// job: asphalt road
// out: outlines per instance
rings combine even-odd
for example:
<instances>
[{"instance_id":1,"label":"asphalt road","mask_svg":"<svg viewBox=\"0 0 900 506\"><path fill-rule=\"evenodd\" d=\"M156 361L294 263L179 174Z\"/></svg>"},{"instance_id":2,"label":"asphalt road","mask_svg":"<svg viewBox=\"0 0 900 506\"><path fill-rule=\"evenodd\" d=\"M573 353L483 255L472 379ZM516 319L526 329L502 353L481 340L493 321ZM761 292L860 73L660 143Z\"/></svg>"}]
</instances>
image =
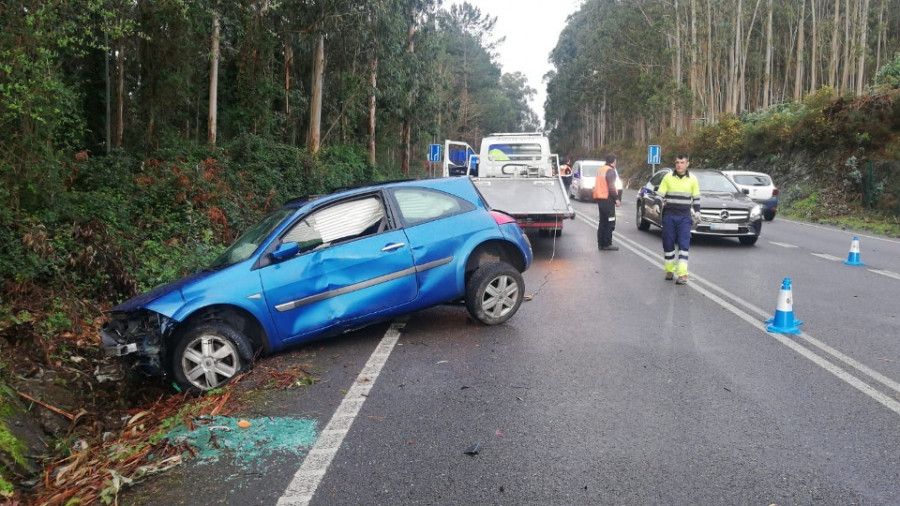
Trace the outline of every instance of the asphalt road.
<instances>
[{"instance_id":1,"label":"asphalt road","mask_svg":"<svg viewBox=\"0 0 900 506\"><path fill-rule=\"evenodd\" d=\"M634 225L634 196L630 191L621 208L614 240L622 250L600 253L596 246L596 206L576 202L577 216L558 239L532 237L536 263L524 275L530 299L506 325L485 328L470 321L463 306L442 306L410 315L405 322L375 326L276 357L280 362L300 361L317 372L319 382L311 387L261 395L256 404L245 407L242 416L314 419L319 430L315 448L304 448L300 456L272 451L251 464L223 458L207 465L189 462L139 485L121 496L120 504L298 504L328 505L499 504L629 505L634 504L898 504L900 484L900 241L859 235L861 267L844 265L854 233L776 219L766 223L756 246L741 246L736 239L696 239L691 247L691 281L683 287L663 280L660 231L639 232ZM763 320L773 317L784 277L792 280L792 308L802 335L768 333Z\"/></svg>"}]
</instances>

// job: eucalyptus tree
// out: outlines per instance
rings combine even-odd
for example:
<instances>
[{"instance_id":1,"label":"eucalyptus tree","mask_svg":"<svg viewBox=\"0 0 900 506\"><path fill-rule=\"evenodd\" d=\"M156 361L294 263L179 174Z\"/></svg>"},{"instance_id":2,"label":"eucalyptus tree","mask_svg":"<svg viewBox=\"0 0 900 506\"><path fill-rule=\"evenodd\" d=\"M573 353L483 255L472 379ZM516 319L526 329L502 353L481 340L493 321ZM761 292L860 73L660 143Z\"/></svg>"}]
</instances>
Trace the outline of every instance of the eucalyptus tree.
<instances>
[{"instance_id":1,"label":"eucalyptus tree","mask_svg":"<svg viewBox=\"0 0 900 506\"><path fill-rule=\"evenodd\" d=\"M862 94L885 57L900 48L900 0L791 0L783 3L769 0L644 0L624 2L613 0L588 0L569 20L551 57L557 69L552 73L545 116L566 142L587 150L610 141L628 138L641 143L671 127L677 133L700 122L715 122L721 113L739 115L786 101L797 101L826 84L841 94Z\"/></svg>"},{"instance_id":2,"label":"eucalyptus tree","mask_svg":"<svg viewBox=\"0 0 900 506\"><path fill-rule=\"evenodd\" d=\"M444 82L442 131L446 136L474 144L484 133L482 122L485 114L484 96L478 96L484 90L499 88L500 68L494 61L496 48L504 39L494 38L493 31L497 18L483 14L479 8L465 2L452 5L448 12L442 13L438 19L440 34L443 46L443 54L439 63L441 75Z\"/></svg>"}]
</instances>

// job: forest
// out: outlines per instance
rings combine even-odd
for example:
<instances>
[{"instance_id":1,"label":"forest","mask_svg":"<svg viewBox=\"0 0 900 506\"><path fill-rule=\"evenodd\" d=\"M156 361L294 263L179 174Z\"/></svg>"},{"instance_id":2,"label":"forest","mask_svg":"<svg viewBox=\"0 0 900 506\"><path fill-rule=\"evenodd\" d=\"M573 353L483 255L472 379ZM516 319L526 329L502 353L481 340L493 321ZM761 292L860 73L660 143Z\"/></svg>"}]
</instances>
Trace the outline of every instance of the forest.
<instances>
[{"instance_id":1,"label":"forest","mask_svg":"<svg viewBox=\"0 0 900 506\"><path fill-rule=\"evenodd\" d=\"M827 88L834 97L858 97L891 88L893 82L880 74L900 52L900 4L895 0L667 0L638 0L630 1L589 1L571 18L550 58L556 69L548 78L547 125L565 149L589 150L626 139L642 145L670 130L677 136L717 122L723 115L744 116L773 108L777 110L801 102L808 95Z\"/></svg>"},{"instance_id":2,"label":"forest","mask_svg":"<svg viewBox=\"0 0 900 506\"><path fill-rule=\"evenodd\" d=\"M97 331L112 304L203 267L242 231L289 198L377 180L428 177L427 145L452 138L476 145L484 133L545 130L560 154L573 159L618 152L625 177L636 178L646 170L646 144L662 144L665 165L680 151L691 152L695 166L742 167L772 172L782 189L782 202L808 219L827 219L862 211L897 224L900 207L900 0L586 0L568 21L548 58L554 68L541 83L529 83L522 73L504 73L496 53L504 37L494 31L496 20L469 4L422 0L153 0L24 0L0 2L0 281L0 498L21 498L21 485L43 472L29 455L48 454L58 463L75 457L66 443L74 428L43 426L46 447L25 449L10 434L10 413L24 412L23 395L66 411L95 413L132 407L121 386L98 386L94 372L102 364ZM528 103L538 85L547 89L543 126ZM107 427L96 421L77 427L80 438L98 437ZM63 389L56 397L41 381ZM56 370L55 380L42 380L46 370Z\"/></svg>"}]
</instances>

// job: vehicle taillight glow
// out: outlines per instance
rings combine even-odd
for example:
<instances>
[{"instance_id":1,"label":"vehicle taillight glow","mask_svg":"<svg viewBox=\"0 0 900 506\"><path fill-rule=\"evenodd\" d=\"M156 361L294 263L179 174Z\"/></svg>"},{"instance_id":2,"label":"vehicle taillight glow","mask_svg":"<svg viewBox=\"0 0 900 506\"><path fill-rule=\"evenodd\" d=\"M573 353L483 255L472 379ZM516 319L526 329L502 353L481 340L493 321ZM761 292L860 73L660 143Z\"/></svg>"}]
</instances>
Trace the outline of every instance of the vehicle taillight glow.
<instances>
[{"instance_id":1,"label":"vehicle taillight glow","mask_svg":"<svg viewBox=\"0 0 900 506\"><path fill-rule=\"evenodd\" d=\"M773 196L777 196L778 194L778 190L776 187L774 190L773 188L772 194Z\"/></svg>"},{"instance_id":2,"label":"vehicle taillight glow","mask_svg":"<svg viewBox=\"0 0 900 506\"><path fill-rule=\"evenodd\" d=\"M499 225L502 225L510 223L516 223L516 219L504 213L497 211L492 210L489 211L491 215Z\"/></svg>"}]
</instances>

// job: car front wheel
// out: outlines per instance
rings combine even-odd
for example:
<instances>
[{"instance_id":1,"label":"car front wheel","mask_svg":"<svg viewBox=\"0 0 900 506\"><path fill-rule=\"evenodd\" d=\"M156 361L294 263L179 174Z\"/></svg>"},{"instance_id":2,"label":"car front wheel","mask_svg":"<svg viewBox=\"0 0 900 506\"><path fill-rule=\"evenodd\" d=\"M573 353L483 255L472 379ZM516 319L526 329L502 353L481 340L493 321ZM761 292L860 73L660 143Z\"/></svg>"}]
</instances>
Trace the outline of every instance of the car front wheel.
<instances>
[{"instance_id":1,"label":"car front wheel","mask_svg":"<svg viewBox=\"0 0 900 506\"><path fill-rule=\"evenodd\" d=\"M642 203L638 203L636 213L636 220L637 228L642 231L647 231L650 227L650 222L645 219L644 214L644 207Z\"/></svg>"},{"instance_id":2,"label":"car front wheel","mask_svg":"<svg viewBox=\"0 0 900 506\"><path fill-rule=\"evenodd\" d=\"M200 325L188 331L176 345L172 362L174 379L183 390L205 391L221 387L245 369L252 361L252 349L246 337L225 323L209 323Z\"/></svg>"},{"instance_id":3,"label":"car front wheel","mask_svg":"<svg viewBox=\"0 0 900 506\"><path fill-rule=\"evenodd\" d=\"M520 306L524 296L524 281L518 270L503 261L484 265L478 268L469 280L466 289L466 304L468 311L473 318L486 325L497 325L506 321L514 315Z\"/></svg>"}]
</instances>

